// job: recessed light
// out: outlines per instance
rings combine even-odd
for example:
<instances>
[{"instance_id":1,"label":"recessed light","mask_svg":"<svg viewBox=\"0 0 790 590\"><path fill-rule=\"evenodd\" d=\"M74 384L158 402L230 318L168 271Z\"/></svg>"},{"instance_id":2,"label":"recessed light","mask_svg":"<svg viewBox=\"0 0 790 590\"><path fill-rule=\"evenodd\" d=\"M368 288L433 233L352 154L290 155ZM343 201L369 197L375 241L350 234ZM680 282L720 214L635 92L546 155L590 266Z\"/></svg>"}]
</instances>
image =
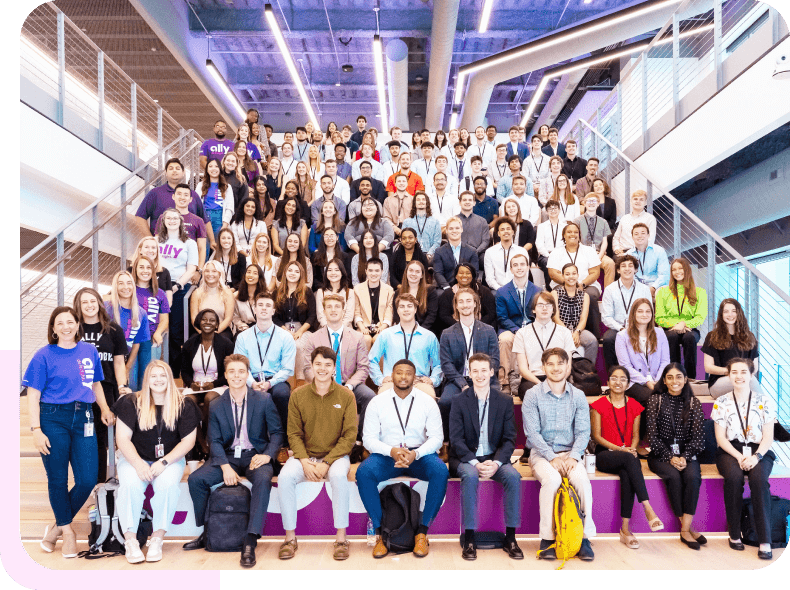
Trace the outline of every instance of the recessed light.
<instances>
[{"instance_id":1,"label":"recessed light","mask_svg":"<svg viewBox=\"0 0 790 590\"><path fill-rule=\"evenodd\" d=\"M153 98L154 102L158 103L160 101L158 99L154 99Z\"/></svg>"},{"instance_id":2,"label":"recessed light","mask_svg":"<svg viewBox=\"0 0 790 590\"><path fill-rule=\"evenodd\" d=\"M157 48L153 47L151 49L152 52L156 52L157 50Z\"/></svg>"},{"instance_id":3,"label":"recessed light","mask_svg":"<svg viewBox=\"0 0 790 590\"><path fill-rule=\"evenodd\" d=\"M336 87L340 87L341 85L339 82L335 84Z\"/></svg>"}]
</instances>

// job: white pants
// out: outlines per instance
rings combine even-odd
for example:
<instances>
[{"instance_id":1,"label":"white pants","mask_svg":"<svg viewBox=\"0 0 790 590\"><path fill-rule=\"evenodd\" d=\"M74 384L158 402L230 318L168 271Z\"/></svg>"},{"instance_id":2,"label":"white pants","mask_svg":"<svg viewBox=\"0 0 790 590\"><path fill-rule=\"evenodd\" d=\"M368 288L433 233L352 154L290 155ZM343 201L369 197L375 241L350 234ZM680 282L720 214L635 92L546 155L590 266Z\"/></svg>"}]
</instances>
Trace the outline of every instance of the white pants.
<instances>
[{"instance_id":1,"label":"white pants","mask_svg":"<svg viewBox=\"0 0 790 590\"><path fill-rule=\"evenodd\" d=\"M300 460L291 456L282 469L277 479L279 494L279 498L283 527L286 531L295 530L297 521L297 507L296 488L298 484L308 481L306 477ZM349 523L349 488L348 475L350 468L349 456L343 456L335 461L329 468L326 478L331 484L334 525L337 529L347 528Z\"/></svg>"},{"instance_id":2,"label":"white pants","mask_svg":"<svg viewBox=\"0 0 790 590\"><path fill-rule=\"evenodd\" d=\"M533 474L540 483L539 505L540 517L539 530L540 538L546 540L555 540L555 529L553 519L553 510L555 496L562 482L562 477L556 469L544 458L530 454L530 464ZM596 536L596 529L592 517L592 488L585 468L584 461L577 461L576 465L568 476L568 480L575 489L581 501L581 507L585 514L584 527L584 536L589 539ZM570 452L563 452L558 455L564 458L568 456Z\"/></svg>"},{"instance_id":3,"label":"white pants","mask_svg":"<svg viewBox=\"0 0 790 590\"><path fill-rule=\"evenodd\" d=\"M117 507L122 533L137 531L149 482L140 479L134 467L119 453L117 469L120 486L117 495ZM154 492L150 502L153 513L153 530L167 530L174 517L180 494L180 484L185 467L185 458L167 465L162 473L151 482Z\"/></svg>"}]
</instances>

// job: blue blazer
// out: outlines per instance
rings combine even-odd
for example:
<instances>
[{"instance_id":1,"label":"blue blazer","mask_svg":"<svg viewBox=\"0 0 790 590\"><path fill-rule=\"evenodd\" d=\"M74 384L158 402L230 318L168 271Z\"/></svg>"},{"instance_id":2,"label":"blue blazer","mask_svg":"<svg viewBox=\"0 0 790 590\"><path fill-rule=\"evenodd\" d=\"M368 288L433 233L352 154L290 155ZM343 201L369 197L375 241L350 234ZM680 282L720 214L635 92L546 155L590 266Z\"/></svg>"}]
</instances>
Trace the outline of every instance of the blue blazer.
<instances>
[{"instance_id":1,"label":"blue blazer","mask_svg":"<svg viewBox=\"0 0 790 590\"><path fill-rule=\"evenodd\" d=\"M455 271L457 267L450 244L448 243L435 250L433 264L434 268L434 275L437 283L440 288L444 289L455 283ZM462 243L460 247L459 262L469 262L478 273L480 272L478 255L476 250Z\"/></svg>"},{"instance_id":2,"label":"blue blazer","mask_svg":"<svg viewBox=\"0 0 790 590\"><path fill-rule=\"evenodd\" d=\"M523 161L529 153L529 147L526 143L519 142L517 145L517 154L520 160ZM507 152L506 157L508 158L514 154L512 149L512 145L509 140L507 143Z\"/></svg>"},{"instance_id":3,"label":"blue blazer","mask_svg":"<svg viewBox=\"0 0 790 590\"><path fill-rule=\"evenodd\" d=\"M463 372L466 358L466 342L460 322L457 322L442 332L440 340L440 360L443 373L447 383L452 382L462 390L469 385L463 376ZM492 386L498 384L497 376L500 364L498 340L494 328L478 320L474 320L472 353L484 353L491 357L491 362L494 374L491 379Z\"/></svg>"},{"instance_id":4,"label":"blue blazer","mask_svg":"<svg viewBox=\"0 0 790 590\"><path fill-rule=\"evenodd\" d=\"M265 454L275 459L284 440L284 434L278 413L270 394L266 392L260 392L248 387L246 406L244 412L249 440L258 454ZM234 415L229 390L227 390L210 404L209 415L208 436L210 447L210 465L219 466L228 463L226 454L232 451L231 447L235 437Z\"/></svg>"},{"instance_id":5,"label":"blue blazer","mask_svg":"<svg viewBox=\"0 0 790 590\"><path fill-rule=\"evenodd\" d=\"M521 328L522 316L522 310L520 301L517 290L513 281L511 281L497 290L496 295L497 316L499 327L499 333L507 331L515 333ZM541 290L528 280L526 285L527 315L530 322L534 321L534 316L532 308L534 298Z\"/></svg>"},{"instance_id":6,"label":"blue blazer","mask_svg":"<svg viewBox=\"0 0 790 590\"><path fill-rule=\"evenodd\" d=\"M558 142L557 151L557 155L563 159L566 157L566 153L565 144ZM542 147L542 152L547 155L551 156L555 155L552 151L550 144Z\"/></svg>"},{"instance_id":7,"label":"blue blazer","mask_svg":"<svg viewBox=\"0 0 790 590\"><path fill-rule=\"evenodd\" d=\"M450 413L449 426L450 445L448 454L450 473L455 476L459 464L476 458L475 454L479 444L480 420L478 402L473 388L469 387L453 399ZM489 394L488 419L488 442L494 454L493 459L499 461L504 465L510 462L510 458L515 448L516 434L513 397L502 393L498 387L492 387Z\"/></svg>"}]
</instances>

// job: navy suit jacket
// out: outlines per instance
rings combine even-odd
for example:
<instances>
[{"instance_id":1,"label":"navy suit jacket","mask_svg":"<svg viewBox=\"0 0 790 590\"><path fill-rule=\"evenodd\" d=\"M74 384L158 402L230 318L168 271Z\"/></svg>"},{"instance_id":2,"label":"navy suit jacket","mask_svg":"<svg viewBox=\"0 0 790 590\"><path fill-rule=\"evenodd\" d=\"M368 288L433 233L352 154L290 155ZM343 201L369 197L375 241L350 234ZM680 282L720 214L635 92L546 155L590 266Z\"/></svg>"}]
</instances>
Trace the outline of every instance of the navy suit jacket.
<instances>
[{"instance_id":1,"label":"navy suit jacket","mask_svg":"<svg viewBox=\"0 0 790 590\"><path fill-rule=\"evenodd\" d=\"M466 342L460 322L457 322L442 332L440 340L440 359L442 370L446 380L455 384L462 390L469 385L463 376L463 372L467 355ZM491 362L494 374L491 379L492 385L496 385L498 381L497 375L499 370L500 361L497 335L492 327L478 320L474 320L472 353L484 353L491 357Z\"/></svg>"},{"instance_id":2,"label":"navy suit jacket","mask_svg":"<svg viewBox=\"0 0 790 590\"><path fill-rule=\"evenodd\" d=\"M448 243L439 247L435 252L433 261L435 278L439 287L443 289L455 283L455 271L457 267L453 254L451 245ZM476 250L462 243L460 247L459 262L469 262L479 274L479 260Z\"/></svg>"},{"instance_id":3,"label":"navy suit jacket","mask_svg":"<svg viewBox=\"0 0 790 590\"><path fill-rule=\"evenodd\" d=\"M557 151L558 156L564 159L566 157L566 153L565 144L558 142ZM549 145L542 147L542 152L547 155L551 156L555 155L549 143Z\"/></svg>"},{"instance_id":4,"label":"navy suit jacket","mask_svg":"<svg viewBox=\"0 0 790 590\"><path fill-rule=\"evenodd\" d=\"M266 392L261 392L248 387L246 406L244 412L249 440L258 454L265 454L275 460L284 440L284 434L278 413L270 394ZM227 390L210 404L209 415L208 436L210 447L210 464L218 466L228 463L226 453L232 452L231 446L234 442L235 434L234 414L229 390Z\"/></svg>"},{"instance_id":5,"label":"navy suit jacket","mask_svg":"<svg viewBox=\"0 0 790 590\"><path fill-rule=\"evenodd\" d=\"M520 301L517 290L513 281L511 281L498 289L496 295L497 316L499 327L499 334L505 331L516 332L522 327L522 310ZM534 321L534 315L532 308L534 298L541 290L530 281L527 281L526 288L527 315L530 321Z\"/></svg>"},{"instance_id":6,"label":"navy suit jacket","mask_svg":"<svg viewBox=\"0 0 790 590\"><path fill-rule=\"evenodd\" d=\"M520 160L523 161L529 153L529 147L526 143L519 142L517 145L517 154ZM512 149L512 145L510 141L507 141L507 149L506 158L510 158L514 153Z\"/></svg>"},{"instance_id":7,"label":"navy suit jacket","mask_svg":"<svg viewBox=\"0 0 790 590\"><path fill-rule=\"evenodd\" d=\"M473 388L469 387L453 399L450 413L449 426L450 445L448 455L450 472L454 477L461 462L468 462L476 458L475 454L479 445L480 421L478 401ZM508 464L515 448L516 433L513 398L502 393L498 387L491 387L487 411L488 419L488 442L494 453L493 459L504 464Z\"/></svg>"}]
</instances>

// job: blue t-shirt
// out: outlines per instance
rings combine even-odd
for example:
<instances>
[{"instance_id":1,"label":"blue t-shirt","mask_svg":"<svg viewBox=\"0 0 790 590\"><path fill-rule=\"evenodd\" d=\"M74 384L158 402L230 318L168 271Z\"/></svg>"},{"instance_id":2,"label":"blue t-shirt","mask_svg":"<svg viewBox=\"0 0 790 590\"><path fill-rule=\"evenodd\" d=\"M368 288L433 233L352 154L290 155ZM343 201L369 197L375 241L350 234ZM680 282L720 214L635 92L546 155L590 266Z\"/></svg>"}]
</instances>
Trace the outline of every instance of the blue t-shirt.
<instances>
[{"instance_id":1,"label":"blue t-shirt","mask_svg":"<svg viewBox=\"0 0 790 590\"><path fill-rule=\"evenodd\" d=\"M158 288L156 295L154 296L149 288L138 287L136 287L138 302L140 306L146 313L151 337L159 326L159 314L165 314L170 313L170 307L164 291Z\"/></svg>"},{"instance_id":2,"label":"blue t-shirt","mask_svg":"<svg viewBox=\"0 0 790 590\"><path fill-rule=\"evenodd\" d=\"M205 156L210 160L221 160L227 152L232 151L234 147L234 141L229 139L220 140L213 138L205 141L202 143L200 151L200 155Z\"/></svg>"},{"instance_id":3,"label":"blue t-shirt","mask_svg":"<svg viewBox=\"0 0 790 590\"><path fill-rule=\"evenodd\" d=\"M260 152L256 145L248 141L247 146L247 150L250 158L256 161L260 161L262 157Z\"/></svg>"},{"instance_id":4,"label":"blue t-shirt","mask_svg":"<svg viewBox=\"0 0 790 590\"><path fill-rule=\"evenodd\" d=\"M222 209L224 201L224 196L219 193L218 187L218 183L212 182L206 194L204 202L204 208L207 210L213 210Z\"/></svg>"},{"instance_id":5,"label":"blue t-shirt","mask_svg":"<svg viewBox=\"0 0 790 590\"><path fill-rule=\"evenodd\" d=\"M145 310L141 308L138 310L139 324L136 328L132 326L132 317L131 310L120 306L120 320L118 323L123 330L127 345L130 351L134 344L151 341L151 333L149 329L149 321ZM105 307L110 315L111 319L115 319L113 315L112 301L105 301Z\"/></svg>"},{"instance_id":6,"label":"blue t-shirt","mask_svg":"<svg viewBox=\"0 0 790 590\"><path fill-rule=\"evenodd\" d=\"M45 346L38 350L29 364L21 384L41 391L40 402L52 404L65 404L77 401L93 403L95 399L91 384L104 380L104 376L98 352L93 345L79 341L73 349L66 349L53 344Z\"/></svg>"}]
</instances>

